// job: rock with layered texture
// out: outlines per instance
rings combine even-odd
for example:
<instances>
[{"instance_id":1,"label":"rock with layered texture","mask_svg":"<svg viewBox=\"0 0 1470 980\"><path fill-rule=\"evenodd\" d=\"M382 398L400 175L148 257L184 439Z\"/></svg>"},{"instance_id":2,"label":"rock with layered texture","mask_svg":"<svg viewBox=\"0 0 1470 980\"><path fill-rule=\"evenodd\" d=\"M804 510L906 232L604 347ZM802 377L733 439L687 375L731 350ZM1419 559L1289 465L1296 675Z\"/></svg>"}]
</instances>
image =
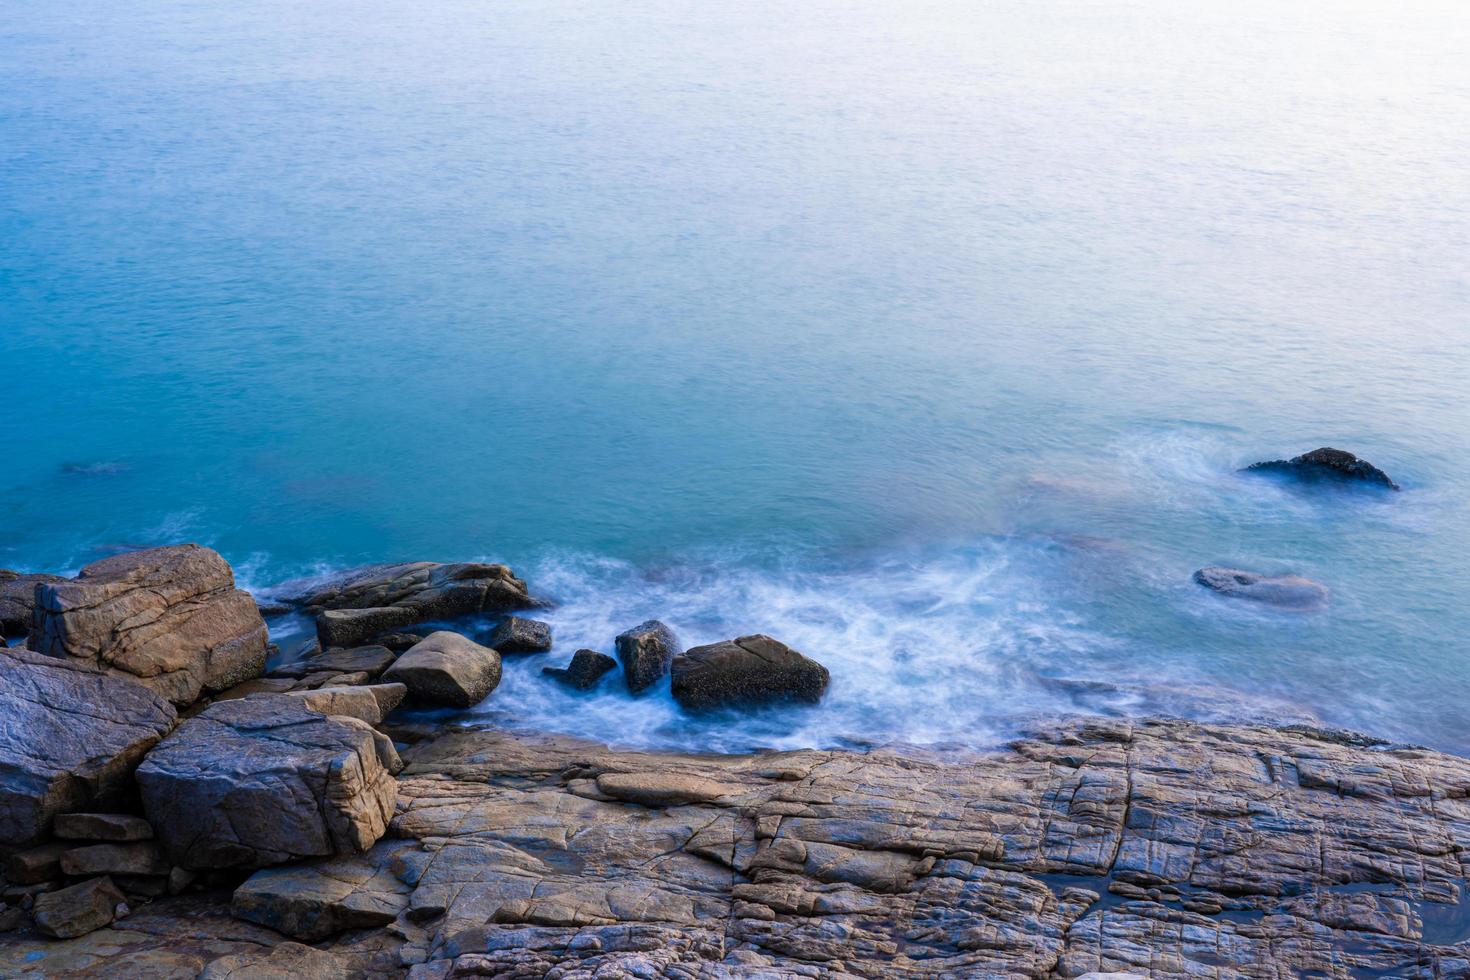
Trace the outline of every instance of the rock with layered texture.
<instances>
[{"instance_id":1,"label":"rock with layered texture","mask_svg":"<svg viewBox=\"0 0 1470 980\"><path fill-rule=\"evenodd\" d=\"M1312 580L1296 575L1270 576L1239 569L1214 566L1197 570L1192 578L1196 583L1222 595L1297 611L1307 611L1321 608L1328 600L1329 592L1326 587Z\"/></svg>"},{"instance_id":2,"label":"rock with layered texture","mask_svg":"<svg viewBox=\"0 0 1470 980\"><path fill-rule=\"evenodd\" d=\"M398 682L381 684L344 687L326 687L303 691L295 691L284 695L298 700L311 710L324 715L355 718L372 725L379 725L386 716L404 700L408 689Z\"/></svg>"},{"instance_id":3,"label":"rock with layered texture","mask_svg":"<svg viewBox=\"0 0 1470 980\"><path fill-rule=\"evenodd\" d=\"M133 815L113 813L71 813L57 816L54 825L55 836L65 839L124 842L148 840L154 837L151 825L141 818Z\"/></svg>"},{"instance_id":4,"label":"rock with layered texture","mask_svg":"<svg viewBox=\"0 0 1470 980\"><path fill-rule=\"evenodd\" d=\"M540 604L531 598L524 582L516 578L508 567L501 564L411 562L365 566L325 580L315 580L295 588L290 582L278 589L275 599L295 605L311 615L330 610L400 607L412 610L419 621L454 618L484 612L507 612Z\"/></svg>"},{"instance_id":5,"label":"rock with layered texture","mask_svg":"<svg viewBox=\"0 0 1470 980\"><path fill-rule=\"evenodd\" d=\"M1394 490L1401 489L1384 471L1349 452L1327 447L1323 447L1290 459L1259 462L1245 468L1246 472L1275 473L1305 482L1321 482L1326 481L1354 483Z\"/></svg>"},{"instance_id":6,"label":"rock with layered texture","mask_svg":"<svg viewBox=\"0 0 1470 980\"><path fill-rule=\"evenodd\" d=\"M126 899L109 878L99 877L40 896L33 907L37 930L49 936L66 939L79 937L108 925L119 915L127 912Z\"/></svg>"},{"instance_id":7,"label":"rock with layered texture","mask_svg":"<svg viewBox=\"0 0 1470 980\"><path fill-rule=\"evenodd\" d=\"M129 795L132 772L147 752L174 727L177 714L167 701L146 688L85 666L15 648L0 651L0 847L24 847L44 840L57 814L117 806Z\"/></svg>"},{"instance_id":8,"label":"rock with layered texture","mask_svg":"<svg viewBox=\"0 0 1470 980\"><path fill-rule=\"evenodd\" d=\"M405 684L410 698L419 703L460 708L472 707L491 693L499 683L501 675L501 660L497 652L450 631L440 631L432 634L400 656L382 676L383 681Z\"/></svg>"},{"instance_id":9,"label":"rock with layered texture","mask_svg":"<svg viewBox=\"0 0 1470 980\"><path fill-rule=\"evenodd\" d=\"M675 656L682 652L678 638L668 626L656 620L649 620L617 636L614 642L617 656L623 667L629 693L637 694L655 685L667 674Z\"/></svg>"},{"instance_id":10,"label":"rock with layered texture","mask_svg":"<svg viewBox=\"0 0 1470 980\"><path fill-rule=\"evenodd\" d=\"M39 586L31 646L47 655L81 661L134 679L180 706L191 704L204 692L214 693L261 674L267 657L267 629L250 594L235 587L231 567L213 550L190 544L119 554L85 567L74 579Z\"/></svg>"},{"instance_id":11,"label":"rock with layered texture","mask_svg":"<svg viewBox=\"0 0 1470 980\"><path fill-rule=\"evenodd\" d=\"M0 637L26 635L32 628L36 586L67 581L64 577L50 574L21 573L0 569Z\"/></svg>"},{"instance_id":12,"label":"rock with layered texture","mask_svg":"<svg viewBox=\"0 0 1470 980\"><path fill-rule=\"evenodd\" d=\"M675 658L670 672L673 697L685 708L695 711L747 707L784 702L817 703L824 693L830 680L829 671L821 664L769 636L759 634L690 649Z\"/></svg>"},{"instance_id":13,"label":"rock with layered texture","mask_svg":"<svg viewBox=\"0 0 1470 980\"><path fill-rule=\"evenodd\" d=\"M275 695L218 702L184 724L152 752L136 772L146 814L173 862L190 869L266 866L300 858L366 850L384 833L392 813L398 758L391 741L358 719L322 716L288 695Z\"/></svg>"}]
</instances>

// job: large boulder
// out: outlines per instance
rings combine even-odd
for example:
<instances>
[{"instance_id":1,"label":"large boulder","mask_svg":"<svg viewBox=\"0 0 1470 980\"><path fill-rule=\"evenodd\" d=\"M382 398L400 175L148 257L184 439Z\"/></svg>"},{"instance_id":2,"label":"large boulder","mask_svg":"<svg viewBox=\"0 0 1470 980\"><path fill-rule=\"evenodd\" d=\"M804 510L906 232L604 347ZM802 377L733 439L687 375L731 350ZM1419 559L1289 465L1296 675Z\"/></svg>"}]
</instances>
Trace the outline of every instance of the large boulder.
<instances>
[{"instance_id":1,"label":"large boulder","mask_svg":"<svg viewBox=\"0 0 1470 980\"><path fill-rule=\"evenodd\" d=\"M688 710L709 710L733 707L750 707L779 702L818 703L828 686L830 675L824 666L771 637L758 634L690 649L674 659L671 672L671 685L674 698Z\"/></svg>"},{"instance_id":2,"label":"large boulder","mask_svg":"<svg viewBox=\"0 0 1470 980\"><path fill-rule=\"evenodd\" d=\"M55 816L67 812L109 808L121 804L129 793L132 772L147 752L174 727L177 714L165 699L141 686L68 661L44 657L18 647L0 651L0 847L24 847L46 838Z\"/></svg>"},{"instance_id":3,"label":"large boulder","mask_svg":"<svg viewBox=\"0 0 1470 980\"><path fill-rule=\"evenodd\" d=\"M627 686L630 693L637 694L657 683L668 671L675 657L681 650L678 638L665 624L656 620L649 620L617 636L615 642L618 659L623 665Z\"/></svg>"},{"instance_id":4,"label":"large boulder","mask_svg":"<svg viewBox=\"0 0 1470 980\"><path fill-rule=\"evenodd\" d=\"M268 631L250 594L235 587L231 567L212 549L189 544L116 555L85 567L76 578L39 586L31 646L45 654L87 662L135 679L180 706L191 704L205 692L214 693L261 674L267 655Z\"/></svg>"},{"instance_id":5,"label":"large boulder","mask_svg":"<svg viewBox=\"0 0 1470 980\"><path fill-rule=\"evenodd\" d=\"M66 939L84 935L110 924L120 915L126 915L128 911L125 898L109 877L98 877L38 897L34 907L34 917L38 931L55 938Z\"/></svg>"},{"instance_id":6,"label":"large boulder","mask_svg":"<svg viewBox=\"0 0 1470 980\"><path fill-rule=\"evenodd\" d=\"M1324 447L1286 460L1274 460L1255 463L1245 468L1245 472L1277 473L1305 482L1329 481L1355 483L1395 490L1401 489L1384 471L1349 452L1328 447Z\"/></svg>"},{"instance_id":7,"label":"large boulder","mask_svg":"<svg viewBox=\"0 0 1470 980\"><path fill-rule=\"evenodd\" d=\"M1308 610L1320 608L1328 600L1329 590L1318 582L1296 575L1270 576L1244 570L1217 566L1197 570L1193 576L1195 582L1219 594L1293 610Z\"/></svg>"},{"instance_id":8,"label":"large boulder","mask_svg":"<svg viewBox=\"0 0 1470 980\"><path fill-rule=\"evenodd\" d=\"M66 581L65 577L46 574L27 574L0 569L0 637L26 635L32 627L36 587L40 585Z\"/></svg>"},{"instance_id":9,"label":"large boulder","mask_svg":"<svg viewBox=\"0 0 1470 980\"><path fill-rule=\"evenodd\" d=\"M391 741L358 719L318 715L299 699L281 695L218 702L184 724L152 752L136 772L145 811L172 861L187 868L261 867L290 860L366 850L383 834L393 814L396 785L392 775L400 765Z\"/></svg>"},{"instance_id":10,"label":"large boulder","mask_svg":"<svg viewBox=\"0 0 1470 980\"><path fill-rule=\"evenodd\" d=\"M551 629L548 623L515 616L511 616L498 624L487 641L488 645L501 654L516 653L535 653L549 651L553 646Z\"/></svg>"},{"instance_id":11,"label":"large boulder","mask_svg":"<svg viewBox=\"0 0 1470 980\"><path fill-rule=\"evenodd\" d=\"M516 578L508 567L501 564L411 562L365 566L325 580L320 579L297 585L287 583L274 591L274 598L315 614L328 610L381 608L395 606L413 609L418 621L451 618L483 612L504 612L539 604L529 596L524 582Z\"/></svg>"},{"instance_id":12,"label":"large boulder","mask_svg":"<svg viewBox=\"0 0 1470 980\"><path fill-rule=\"evenodd\" d=\"M318 641L323 649L335 647L352 647L364 644L383 633L419 622L424 618L413 608L408 606L376 607L326 610L317 614L316 623Z\"/></svg>"},{"instance_id":13,"label":"large boulder","mask_svg":"<svg viewBox=\"0 0 1470 980\"><path fill-rule=\"evenodd\" d=\"M479 703L498 686L501 675L501 658L495 650L480 645L459 634L449 631L434 632L400 656L382 675L382 681L405 684L411 698L420 703L467 708Z\"/></svg>"}]
</instances>

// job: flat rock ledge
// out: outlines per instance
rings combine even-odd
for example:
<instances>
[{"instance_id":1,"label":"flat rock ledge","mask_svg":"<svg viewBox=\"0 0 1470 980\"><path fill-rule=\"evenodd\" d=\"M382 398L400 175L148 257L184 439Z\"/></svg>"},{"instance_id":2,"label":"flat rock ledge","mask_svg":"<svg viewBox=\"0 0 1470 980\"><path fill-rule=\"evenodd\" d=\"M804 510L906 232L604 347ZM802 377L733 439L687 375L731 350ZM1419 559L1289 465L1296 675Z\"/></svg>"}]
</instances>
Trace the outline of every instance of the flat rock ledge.
<instances>
[{"instance_id":1,"label":"flat rock ledge","mask_svg":"<svg viewBox=\"0 0 1470 980\"><path fill-rule=\"evenodd\" d=\"M1470 842L1470 760L1318 730L1107 720L1071 722L988 753L886 749L701 756L616 751L568 738L476 730L450 731L406 749L391 829L370 851L260 871L233 893L234 918L225 911L228 892L160 899L83 938L56 942L23 932L0 937L0 976L252 976L671 978L1027 977L1076 979L1095 972L1171 978L1470 977L1470 906L1463 897Z\"/></svg>"}]
</instances>

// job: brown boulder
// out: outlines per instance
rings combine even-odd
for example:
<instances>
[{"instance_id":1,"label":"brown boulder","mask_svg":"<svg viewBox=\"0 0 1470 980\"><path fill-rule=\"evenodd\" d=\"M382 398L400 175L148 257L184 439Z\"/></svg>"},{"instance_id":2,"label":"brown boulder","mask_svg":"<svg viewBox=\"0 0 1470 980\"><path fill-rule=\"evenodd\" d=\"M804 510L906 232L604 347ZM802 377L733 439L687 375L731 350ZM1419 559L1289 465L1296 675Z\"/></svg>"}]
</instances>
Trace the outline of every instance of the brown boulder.
<instances>
[{"instance_id":1,"label":"brown boulder","mask_svg":"<svg viewBox=\"0 0 1470 980\"><path fill-rule=\"evenodd\" d=\"M62 939L75 938L109 925L118 915L127 913L126 899L109 878L99 877L37 897L33 912L37 929L46 935Z\"/></svg>"},{"instance_id":2,"label":"brown boulder","mask_svg":"<svg viewBox=\"0 0 1470 980\"><path fill-rule=\"evenodd\" d=\"M690 649L674 659L671 671L671 687L674 698L688 710L707 710L732 707L750 707L782 701L817 703L825 692L831 675L824 666L768 636L758 634Z\"/></svg>"},{"instance_id":3,"label":"brown boulder","mask_svg":"<svg viewBox=\"0 0 1470 980\"><path fill-rule=\"evenodd\" d=\"M382 676L384 682L400 682L406 686L410 697L419 702L467 709L480 702L495 689L501 678L501 659L496 651L478 644L459 634L449 631L440 631L432 634L400 656Z\"/></svg>"}]
</instances>

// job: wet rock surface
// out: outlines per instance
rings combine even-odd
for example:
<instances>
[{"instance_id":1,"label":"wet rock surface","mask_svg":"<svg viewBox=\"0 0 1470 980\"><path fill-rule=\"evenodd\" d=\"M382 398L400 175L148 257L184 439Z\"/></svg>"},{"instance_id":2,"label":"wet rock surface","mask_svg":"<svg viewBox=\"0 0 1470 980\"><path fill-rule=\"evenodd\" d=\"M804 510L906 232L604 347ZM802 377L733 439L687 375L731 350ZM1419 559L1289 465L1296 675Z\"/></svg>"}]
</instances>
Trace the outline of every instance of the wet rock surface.
<instances>
[{"instance_id":1,"label":"wet rock surface","mask_svg":"<svg viewBox=\"0 0 1470 980\"><path fill-rule=\"evenodd\" d=\"M543 674L575 690L591 690L603 676L617 667L617 661L613 658L597 651L584 649L576 651L567 668L542 667Z\"/></svg>"},{"instance_id":2,"label":"wet rock surface","mask_svg":"<svg viewBox=\"0 0 1470 980\"><path fill-rule=\"evenodd\" d=\"M322 716L287 694L220 701L188 721L150 753L136 773L145 812L170 860L183 867L197 869L264 866L300 858L367 849L384 833L393 809L397 756L389 739L358 719Z\"/></svg>"},{"instance_id":3,"label":"wet rock surface","mask_svg":"<svg viewBox=\"0 0 1470 980\"><path fill-rule=\"evenodd\" d=\"M617 658L623 667L629 693L637 694L653 686L667 674L675 656L683 651L679 640L670 628L661 622L652 619L618 635L615 641Z\"/></svg>"},{"instance_id":4,"label":"wet rock surface","mask_svg":"<svg viewBox=\"0 0 1470 980\"><path fill-rule=\"evenodd\" d=\"M1192 577L1196 583L1221 595L1297 611L1317 610L1327 604L1330 590L1318 582L1296 575L1271 576L1245 570L1216 566L1199 569Z\"/></svg>"},{"instance_id":5,"label":"wet rock surface","mask_svg":"<svg viewBox=\"0 0 1470 980\"><path fill-rule=\"evenodd\" d=\"M674 658L671 669L672 694L682 707L692 710L751 707L780 702L816 703L820 700L830 680L829 672L821 664L768 636L758 634L690 649Z\"/></svg>"},{"instance_id":6,"label":"wet rock surface","mask_svg":"<svg viewBox=\"0 0 1470 980\"><path fill-rule=\"evenodd\" d=\"M487 639L486 644L500 653L529 653L544 652L552 649L552 633L549 625L540 621L512 616L499 623Z\"/></svg>"},{"instance_id":7,"label":"wet rock surface","mask_svg":"<svg viewBox=\"0 0 1470 980\"><path fill-rule=\"evenodd\" d=\"M151 688L179 707L195 702L202 693L219 691L261 674L267 655L267 628L250 594L235 587L232 569L215 551L195 545L179 545L117 555L84 567L76 578L42 585L36 590L36 612L30 645L42 654L75 660L121 674Z\"/></svg>"},{"instance_id":8,"label":"wet rock surface","mask_svg":"<svg viewBox=\"0 0 1470 980\"><path fill-rule=\"evenodd\" d=\"M616 751L568 738L467 729L443 733L406 751L391 834L367 851L258 872L236 892L233 927L213 908L167 898L85 938L38 947L39 940L0 938L0 974L39 947L56 963L139 973L186 956L197 974L206 955L238 976L303 963L326 977L333 964L362 976L465 977L1078 977L1122 973L1156 978L1453 977L1470 974L1470 924L1463 893L1470 842L1470 760L1320 731L1108 720L1060 725L988 754L887 749L700 756Z\"/></svg>"},{"instance_id":9,"label":"wet rock surface","mask_svg":"<svg viewBox=\"0 0 1470 980\"><path fill-rule=\"evenodd\" d=\"M18 848L42 841L59 813L110 807L131 792L132 772L148 751L173 728L177 714L165 699L140 685L68 661L45 657L17 647L0 651L0 847Z\"/></svg>"},{"instance_id":10,"label":"wet rock surface","mask_svg":"<svg viewBox=\"0 0 1470 980\"><path fill-rule=\"evenodd\" d=\"M1384 471L1349 452L1328 447L1324 447L1289 459L1259 462L1246 467L1246 472L1274 473L1304 482L1335 482L1354 483L1394 490L1401 489Z\"/></svg>"}]
</instances>

